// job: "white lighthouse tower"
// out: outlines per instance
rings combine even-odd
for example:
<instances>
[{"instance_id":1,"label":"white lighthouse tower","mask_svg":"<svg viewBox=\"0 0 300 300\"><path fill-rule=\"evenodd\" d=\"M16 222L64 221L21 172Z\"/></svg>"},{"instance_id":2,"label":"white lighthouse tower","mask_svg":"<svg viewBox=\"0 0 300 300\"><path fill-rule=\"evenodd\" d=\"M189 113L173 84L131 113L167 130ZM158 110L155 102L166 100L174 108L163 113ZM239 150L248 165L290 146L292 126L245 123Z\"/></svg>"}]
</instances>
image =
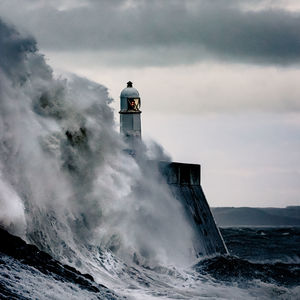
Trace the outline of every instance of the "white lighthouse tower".
<instances>
[{"instance_id":1,"label":"white lighthouse tower","mask_svg":"<svg viewBox=\"0 0 300 300\"><path fill-rule=\"evenodd\" d=\"M141 103L139 93L132 85L133 85L131 81L127 82L127 87L123 89L120 95L120 131L123 136L129 147L128 152L134 156L137 148L137 147L140 142L141 138L141 113L140 109Z\"/></svg>"}]
</instances>

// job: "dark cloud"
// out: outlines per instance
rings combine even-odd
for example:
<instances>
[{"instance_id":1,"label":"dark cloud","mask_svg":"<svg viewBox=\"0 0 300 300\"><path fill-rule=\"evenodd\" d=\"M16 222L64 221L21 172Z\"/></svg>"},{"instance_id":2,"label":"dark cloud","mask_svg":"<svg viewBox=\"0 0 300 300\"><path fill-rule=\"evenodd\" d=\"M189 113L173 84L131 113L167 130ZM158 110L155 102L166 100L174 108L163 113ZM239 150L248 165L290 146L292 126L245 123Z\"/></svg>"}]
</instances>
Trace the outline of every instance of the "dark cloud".
<instances>
[{"instance_id":1,"label":"dark cloud","mask_svg":"<svg viewBox=\"0 0 300 300\"><path fill-rule=\"evenodd\" d=\"M258 11L244 11L239 4L248 1L187 1L124 1L87 1L84 5L74 4L68 8L67 2L63 9L57 9L64 1L49 2L53 4L37 5L40 1L33 1L36 5L17 13L12 3L18 4L18 0L10 0L7 6L7 0L1 6L14 22L19 22L34 34L44 49L55 51L78 51L87 50L119 53L129 59L129 63L139 63L146 60L149 65L165 63L190 63L210 57L238 61L245 61L257 63L290 64L300 61L300 14L280 9L266 9ZM133 58L130 53L136 54Z\"/></svg>"}]
</instances>

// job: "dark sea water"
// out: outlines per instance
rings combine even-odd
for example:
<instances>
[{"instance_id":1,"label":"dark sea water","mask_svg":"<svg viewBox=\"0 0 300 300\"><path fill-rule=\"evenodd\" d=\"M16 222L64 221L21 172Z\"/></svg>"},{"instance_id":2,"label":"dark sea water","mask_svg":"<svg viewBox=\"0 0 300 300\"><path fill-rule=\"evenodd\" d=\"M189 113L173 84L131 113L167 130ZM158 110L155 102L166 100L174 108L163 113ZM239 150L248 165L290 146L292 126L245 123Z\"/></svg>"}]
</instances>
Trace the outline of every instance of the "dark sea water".
<instances>
[{"instance_id":1,"label":"dark sea water","mask_svg":"<svg viewBox=\"0 0 300 300\"><path fill-rule=\"evenodd\" d=\"M62 264L52 258L34 246L29 246L19 239L2 232L1 237L2 241L0 259L0 299L7 299L148 299L300 299L300 228L223 228L221 231L230 253L228 256L218 256L199 260L196 264L185 270L158 266L152 268L135 265L123 265L122 271L118 273L119 268L115 266L114 275L120 279L129 278L131 283L114 289L102 285L89 274L82 274L75 269Z\"/></svg>"},{"instance_id":2,"label":"dark sea water","mask_svg":"<svg viewBox=\"0 0 300 300\"><path fill-rule=\"evenodd\" d=\"M220 281L230 283L235 282L241 286L247 286L254 280L259 280L266 283L271 283L279 286L292 287L300 286L300 227L272 228L222 228L221 232L231 256L223 257L216 257L202 261L195 268L202 274L208 274Z\"/></svg>"},{"instance_id":3,"label":"dark sea water","mask_svg":"<svg viewBox=\"0 0 300 300\"><path fill-rule=\"evenodd\" d=\"M231 254L243 259L260 262L278 262L299 264L300 252L300 227L262 227L248 228L242 227L238 228L222 228L221 232L228 248Z\"/></svg>"}]
</instances>

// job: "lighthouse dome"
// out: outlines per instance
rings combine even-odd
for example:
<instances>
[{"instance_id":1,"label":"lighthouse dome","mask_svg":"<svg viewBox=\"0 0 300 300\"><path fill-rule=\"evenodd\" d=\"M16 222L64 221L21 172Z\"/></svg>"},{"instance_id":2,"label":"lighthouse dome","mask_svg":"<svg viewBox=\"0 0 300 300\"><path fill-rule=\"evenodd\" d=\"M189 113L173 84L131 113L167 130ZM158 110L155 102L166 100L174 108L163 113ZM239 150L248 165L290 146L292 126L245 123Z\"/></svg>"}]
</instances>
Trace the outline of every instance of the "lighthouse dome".
<instances>
[{"instance_id":1,"label":"lighthouse dome","mask_svg":"<svg viewBox=\"0 0 300 300\"><path fill-rule=\"evenodd\" d=\"M123 97L126 98L134 98L139 97L139 92L133 87L126 87L128 88L124 88L121 92L121 93L120 97L123 98Z\"/></svg>"},{"instance_id":2,"label":"lighthouse dome","mask_svg":"<svg viewBox=\"0 0 300 300\"><path fill-rule=\"evenodd\" d=\"M139 98L139 93L133 86L132 88L132 83L130 80L127 84L127 87L122 90L120 96L121 98L125 97L123 98Z\"/></svg>"}]
</instances>

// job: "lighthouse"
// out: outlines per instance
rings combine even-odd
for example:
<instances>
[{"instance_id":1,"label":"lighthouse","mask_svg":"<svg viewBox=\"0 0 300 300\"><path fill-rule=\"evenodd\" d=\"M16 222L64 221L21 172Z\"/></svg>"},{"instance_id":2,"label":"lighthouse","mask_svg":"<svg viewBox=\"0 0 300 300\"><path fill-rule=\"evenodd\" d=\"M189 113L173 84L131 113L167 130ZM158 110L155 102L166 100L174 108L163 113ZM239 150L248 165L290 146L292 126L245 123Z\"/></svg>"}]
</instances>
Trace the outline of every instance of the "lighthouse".
<instances>
[{"instance_id":1,"label":"lighthouse","mask_svg":"<svg viewBox=\"0 0 300 300\"><path fill-rule=\"evenodd\" d=\"M205 255L213 255L217 253L227 254L228 251L218 228L216 225L200 183L201 167L197 164L192 164L164 161L149 161L147 165L150 169L153 165L153 172L156 173L158 167L162 178L169 187L170 194L174 196L174 201L180 201L186 217L191 226L194 230L194 236L193 240L194 252L197 257ZM136 156L141 140L141 113L140 109L141 103L139 92L133 87L133 83L129 81L126 88L121 91L120 98L120 130L123 137L126 142L128 148L124 150L131 155Z\"/></svg>"},{"instance_id":2,"label":"lighthouse","mask_svg":"<svg viewBox=\"0 0 300 300\"><path fill-rule=\"evenodd\" d=\"M127 87L122 90L120 96L120 131L124 138L129 148L130 149L126 149L131 155L135 155L137 147L141 140L141 113L140 109L141 103L139 93L136 88L133 87L133 84L130 80L127 84Z\"/></svg>"}]
</instances>

